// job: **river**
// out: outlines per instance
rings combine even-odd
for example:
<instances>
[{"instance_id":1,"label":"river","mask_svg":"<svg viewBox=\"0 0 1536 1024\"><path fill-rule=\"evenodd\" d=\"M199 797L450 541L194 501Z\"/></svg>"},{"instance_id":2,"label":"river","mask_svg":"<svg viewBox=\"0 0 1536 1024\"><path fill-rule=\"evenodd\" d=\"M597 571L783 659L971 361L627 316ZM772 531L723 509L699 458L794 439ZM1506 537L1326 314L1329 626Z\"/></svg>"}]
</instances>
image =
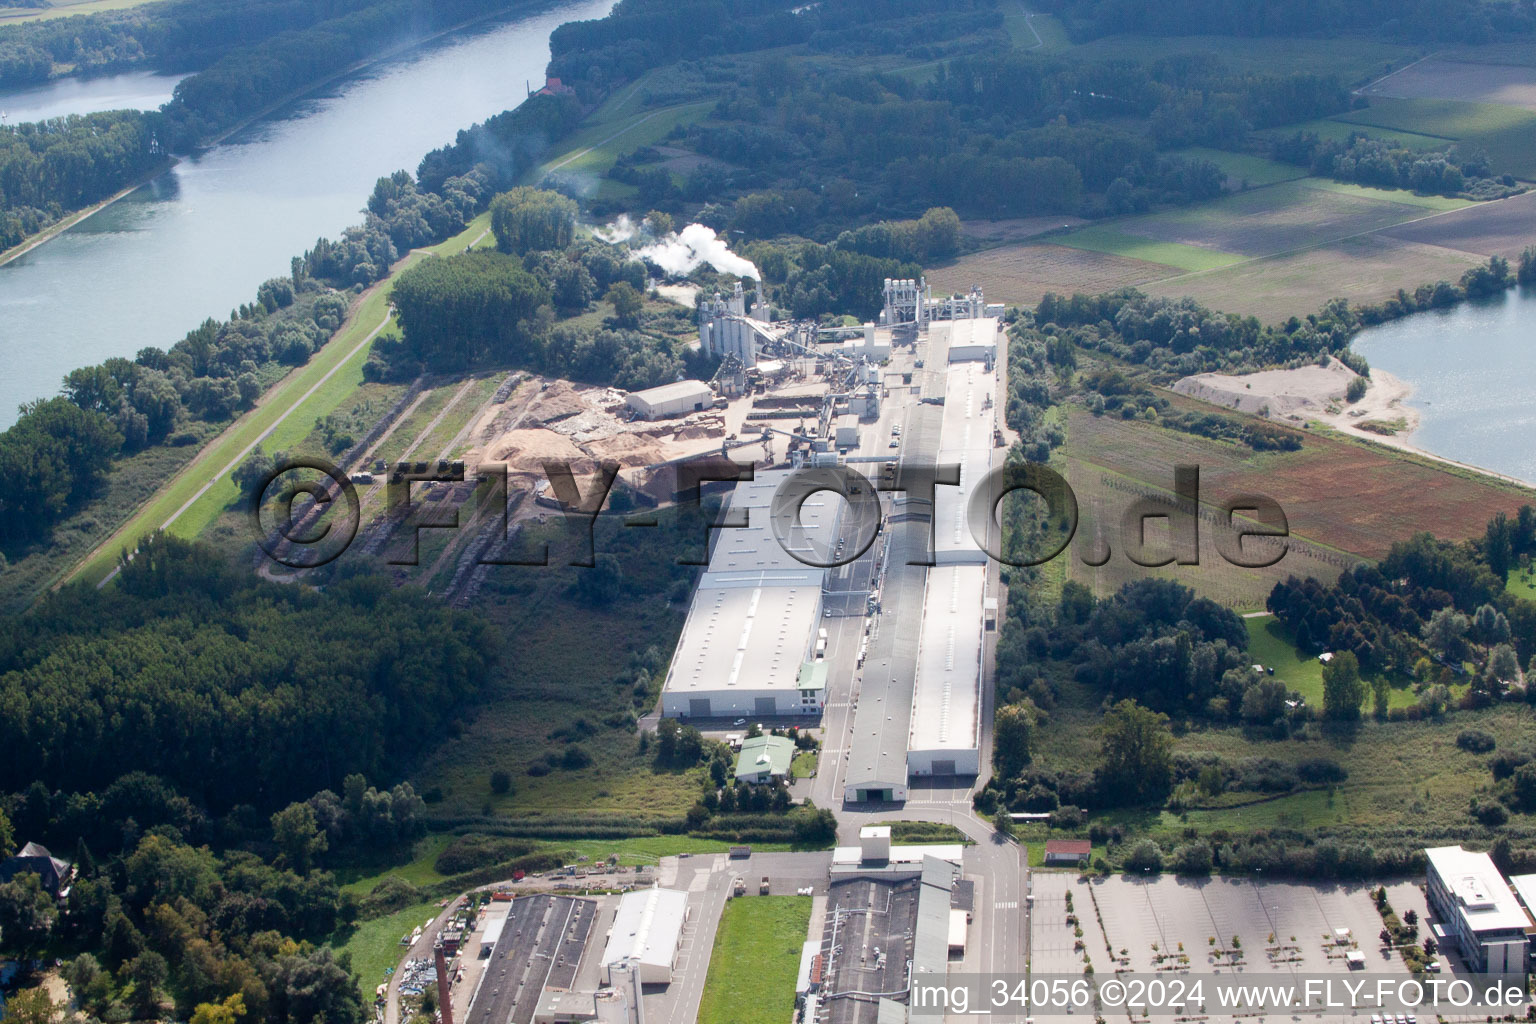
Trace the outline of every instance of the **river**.
<instances>
[{"instance_id":1,"label":"river","mask_svg":"<svg viewBox=\"0 0 1536 1024\"><path fill-rule=\"evenodd\" d=\"M1420 313L1361 332L1351 346L1376 366L1408 382L1414 389L1408 403L1420 412L1420 427L1406 440L1427 452L1536 484L1536 315L1536 290L1521 287L1489 301L1463 303L1447 310Z\"/></svg>"},{"instance_id":2,"label":"river","mask_svg":"<svg viewBox=\"0 0 1536 1024\"><path fill-rule=\"evenodd\" d=\"M175 86L183 76L140 71L86 79L65 77L43 85L0 94L0 120L11 125L68 115L120 109L152 110L169 101Z\"/></svg>"},{"instance_id":3,"label":"river","mask_svg":"<svg viewBox=\"0 0 1536 1024\"><path fill-rule=\"evenodd\" d=\"M287 274L291 257L362 219L359 213L377 178L402 167L414 171L425 152L451 141L457 131L523 101L526 82L542 85L551 30L564 22L604 17L615 0L565 0L516 18L470 28L347 76L194 156L0 269L0 428L14 422L19 403L57 393L65 372L115 356L131 357L144 346L167 348L206 317L227 317L233 307L253 299L257 285L270 277ZM91 106L89 81L81 83L81 111ZM0 94L0 109L9 109L9 96Z\"/></svg>"}]
</instances>

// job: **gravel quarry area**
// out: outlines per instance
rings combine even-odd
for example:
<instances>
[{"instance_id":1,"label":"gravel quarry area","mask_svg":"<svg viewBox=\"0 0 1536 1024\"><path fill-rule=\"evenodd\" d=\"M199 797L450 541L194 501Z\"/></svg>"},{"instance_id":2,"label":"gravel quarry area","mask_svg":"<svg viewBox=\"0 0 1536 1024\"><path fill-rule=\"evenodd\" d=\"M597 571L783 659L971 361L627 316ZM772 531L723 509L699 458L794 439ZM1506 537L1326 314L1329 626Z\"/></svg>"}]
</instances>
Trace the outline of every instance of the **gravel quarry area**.
<instances>
[{"instance_id":1,"label":"gravel quarry area","mask_svg":"<svg viewBox=\"0 0 1536 1024\"><path fill-rule=\"evenodd\" d=\"M1409 384L1383 370L1373 369L1365 396L1353 404L1345 400L1345 390L1357 374L1335 358L1326 367L1314 364L1285 370L1269 370L1243 375L1201 374L1183 378L1172 386L1175 392L1226 408L1297 426L1314 420L1350 434L1417 451L1407 440L1419 424L1419 411L1405 404L1413 391Z\"/></svg>"}]
</instances>

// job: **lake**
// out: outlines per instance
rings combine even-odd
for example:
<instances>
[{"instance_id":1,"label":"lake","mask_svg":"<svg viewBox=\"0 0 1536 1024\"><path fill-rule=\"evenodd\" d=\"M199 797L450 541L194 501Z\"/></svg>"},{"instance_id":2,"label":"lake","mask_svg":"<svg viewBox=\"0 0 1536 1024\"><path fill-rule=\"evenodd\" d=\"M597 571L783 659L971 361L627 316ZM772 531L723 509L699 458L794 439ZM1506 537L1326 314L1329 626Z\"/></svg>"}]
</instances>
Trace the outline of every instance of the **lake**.
<instances>
[{"instance_id":1,"label":"lake","mask_svg":"<svg viewBox=\"0 0 1536 1024\"><path fill-rule=\"evenodd\" d=\"M1415 388L1409 403L1421 412L1420 427L1409 438L1412 444L1437 455L1484 468L1536 484L1536 290L1521 287L1491 301L1463 303L1449 310L1424 312L1361 332L1351 345L1373 365L1398 376Z\"/></svg>"},{"instance_id":2,"label":"lake","mask_svg":"<svg viewBox=\"0 0 1536 1024\"><path fill-rule=\"evenodd\" d=\"M289 273L289 259L362 219L360 213L376 179L403 167L413 172L425 152L452 141L456 132L524 100L527 82L542 86L551 30L564 22L604 17L614 0L573 0L455 33L346 77L193 157L0 269L0 428L14 422L20 402L57 393L65 372L113 356L131 357L144 346L168 348L207 317L228 317L233 307L252 300L261 281Z\"/></svg>"}]
</instances>

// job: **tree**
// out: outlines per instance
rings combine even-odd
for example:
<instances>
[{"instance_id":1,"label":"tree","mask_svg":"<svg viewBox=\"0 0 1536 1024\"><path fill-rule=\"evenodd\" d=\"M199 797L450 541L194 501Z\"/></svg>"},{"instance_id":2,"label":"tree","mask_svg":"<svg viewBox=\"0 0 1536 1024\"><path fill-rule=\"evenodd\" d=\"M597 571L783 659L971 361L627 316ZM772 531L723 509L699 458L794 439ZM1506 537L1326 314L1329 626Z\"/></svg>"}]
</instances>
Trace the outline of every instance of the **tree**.
<instances>
[{"instance_id":1,"label":"tree","mask_svg":"<svg viewBox=\"0 0 1536 1024\"><path fill-rule=\"evenodd\" d=\"M1427 643L1446 660L1453 663L1460 661L1464 639L1470 627L1467 617L1448 605L1435 611L1424 628L1424 637Z\"/></svg>"},{"instance_id":2,"label":"tree","mask_svg":"<svg viewBox=\"0 0 1536 1024\"><path fill-rule=\"evenodd\" d=\"M22 872L14 876L12 880L0 885L0 947L20 959L28 959L35 955L47 939L55 914L54 899L43 889L38 874L31 872Z\"/></svg>"},{"instance_id":3,"label":"tree","mask_svg":"<svg viewBox=\"0 0 1536 1024\"><path fill-rule=\"evenodd\" d=\"M1366 687L1360 675L1358 659L1352 651L1339 651L1323 666L1324 712L1326 717L1340 721L1350 721L1358 719L1361 705L1365 699Z\"/></svg>"},{"instance_id":4,"label":"tree","mask_svg":"<svg viewBox=\"0 0 1536 1024\"><path fill-rule=\"evenodd\" d=\"M296 802L271 816L271 823L274 842L281 852L281 858L287 866L300 875L307 875L311 869L315 857L327 849L328 843L326 834L318 828L314 808L308 803Z\"/></svg>"},{"instance_id":5,"label":"tree","mask_svg":"<svg viewBox=\"0 0 1536 1024\"><path fill-rule=\"evenodd\" d=\"M125 981L131 982L133 989L131 1001L141 1017L157 1016L160 1008L162 989L169 977L169 968L164 956L151 950L141 953L131 961L124 965L122 973Z\"/></svg>"},{"instance_id":6,"label":"tree","mask_svg":"<svg viewBox=\"0 0 1536 1024\"><path fill-rule=\"evenodd\" d=\"M1126 870L1131 871L1149 873L1161 872L1163 864L1163 859L1161 850L1156 843L1149 839L1142 839L1129 852L1124 863Z\"/></svg>"},{"instance_id":7,"label":"tree","mask_svg":"<svg viewBox=\"0 0 1536 1024\"><path fill-rule=\"evenodd\" d=\"M1013 820L1005 805L1000 806L993 816L993 825L996 833L1006 837L1014 836L1015 828Z\"/></svg>"},{"instance_id":8,"label":"tree","mask_svg":"<svg viewBox=\"0 0 1536 1024\"><path fill-rule=\"evenodd\" d=\"M45 988L40 986L15 992L5 1001L5 1020L11 1024L61 1024L65 1019L65 1007L55 1004Z\"/></svg>"},{"instance_id":9,"label":"tree","mask_svg":"<svg viewBox=\"0 0 1536 1024\"><path fill-rule=\"evenodd\" d=\"M641 313L643 308L643 297L635 287L627 282L620 281L610 287L604 298L613 305L615 321L622 327L635 328L639 326Z\"/></svg>"},{"instance_id":10,"label":"tree","mask_svg":"<svg viewBox=\"0 0 1536 1024\"><path fill-rule=\"evenodd\" d=\"M1171 788L1173 740L1166 715L1144 708L1131 699L1124 699L1113 706L1105 716L1101 731L1100 763L1096 773L1099 793L1104 801L1111 804L1160 804Z\"/></svg>"},{"instance_id":11,"label":"tree","mask_svg":"<svg viewBox=\"0 0 1536 1024\"><path fill-rule=\"evenodd\" d=\"M505 795L511 790L511 775L503 769L492 770L490 777L490 785L492 792L498 795Z\"/></svg>"},{"instance_id":12,"label":"tree","mask_svg":"<svg viewBox=\"0 0 1536 1024\"><path fill-rule=\"evenodd\" d=\"M526 186L522 186L496 196L490 206L492 231L502 252L520 254L538 250L561 249L571 245L577 213L577 203L555 192Z\"/></svg>"},{"instance_id":13,"label":"tree","mask_svg":"<svg viewBox=\"0 0 1536 1024\"><path fill-rule=\"evenodd\" d=\"M1001 779L1010 779L1017 775L1030 761L1032 731L1036 722L1036 709L1030 699L1026 698L1022 701L1002 706L996 711L994 729L994 771Z\"/></svg>"},{"instance_id":14,"label":"tree","mask_svg":"<svg viewBox=\"0 0 1536 1024\"><path fill-rule=\"evenodd\" d=\"M201 1003L197 1005L190 1019L190 1024L235 1024L246 1015L243 994L235 992L220 1003ZM428 986L430 990L435 986Z\"/></svg>"}]
</instances>

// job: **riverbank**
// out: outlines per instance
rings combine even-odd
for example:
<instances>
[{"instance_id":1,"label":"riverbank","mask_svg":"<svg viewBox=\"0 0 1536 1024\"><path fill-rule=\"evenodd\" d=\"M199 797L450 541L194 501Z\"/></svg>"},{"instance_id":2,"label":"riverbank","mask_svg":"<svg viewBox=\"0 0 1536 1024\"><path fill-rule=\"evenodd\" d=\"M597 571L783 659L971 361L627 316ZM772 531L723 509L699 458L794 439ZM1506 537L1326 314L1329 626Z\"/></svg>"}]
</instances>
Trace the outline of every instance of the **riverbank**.
<instances>
[{"instance_id":1,"label":"riverbank","mask_svg":"<svg viewBox=\"0 0 1536 1024\"><path fill-rule=\"evenodd\" d=\"M1353 404L1345 398L1350 381L1359 376L1335 358L1327 366L1311 365L1289 369L1261 371L1245 375L1201 374L1183 378L1172 386L1175 392L1219 406L1299 428L1313 423L1353 438L1390 447L1427 459L1523 487L1532 487L1531 482L1496 470L1446 457L1415 443L1413 439L1422 422L1422 411L1409 403L1416 390L1411 383L1375 366L1371 369L1367 391Z\"/></svg>"},{"instance_id":2,"label":"riverbank","mask_svg":"<svg viewBox=\"0 0 1536 1024\"><path fill-rule=\"evenodd\" d=\"M484 13L427 35L386 48L286 94L230 126L200 141L192 152L203 151L217 146L283 108L318 90L384 62L396 59L446 37L473 27L500 19L527 15L537 3L527 2ZM174 169L181 159L173 155L159 169L140 176L110 196L69 214L14 246L0 252L0 268L104 209L148 182Z\"/></svg>"},{"instance_id":3,"label":"riverbank","mask_svg":"<svg viewBox=\"0 0 1536 1024\"><path fill-rule=\"evenodd\" d=\"M105 208L149 182L173 169L179 162L178 158L170 156L164 166L140 176L115 193L89 206L69 214L14 246L0 252L0 267L22 256Z\"/></svg>"}]
</instances>

